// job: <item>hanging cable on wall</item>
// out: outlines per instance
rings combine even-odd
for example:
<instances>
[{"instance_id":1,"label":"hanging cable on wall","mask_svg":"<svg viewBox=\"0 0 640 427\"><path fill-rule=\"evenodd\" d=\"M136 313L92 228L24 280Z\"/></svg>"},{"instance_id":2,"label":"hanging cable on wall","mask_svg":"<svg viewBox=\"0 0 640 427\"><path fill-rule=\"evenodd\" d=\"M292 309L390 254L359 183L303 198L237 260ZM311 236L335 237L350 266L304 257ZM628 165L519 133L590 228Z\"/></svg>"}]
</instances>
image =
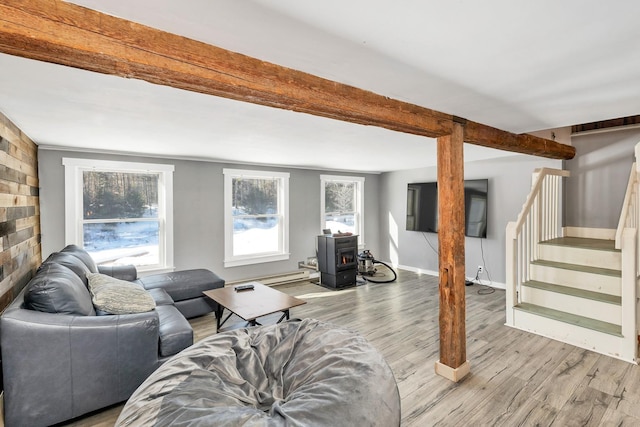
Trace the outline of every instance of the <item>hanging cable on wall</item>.
<instances>
[{"instance_id":1,"label":"hanging cable on wall","mask_svg":"<svg viewBox=\"0 0 640 427\"><path fill-rule=\"evenodd\" d=\"M491 294L495 292L494 288L488 285L484 285L476 292L480 295L486 295ZM484 253L482 239L480 239L480 243L482 262L484 267L484 271L488 274L487 275L490 285L492 282L492 280L489 272L486 267L486 262L484 257ZM476 282L480 284L480 280L477 273L476 278Z\"/></svg>"}]
</instances>

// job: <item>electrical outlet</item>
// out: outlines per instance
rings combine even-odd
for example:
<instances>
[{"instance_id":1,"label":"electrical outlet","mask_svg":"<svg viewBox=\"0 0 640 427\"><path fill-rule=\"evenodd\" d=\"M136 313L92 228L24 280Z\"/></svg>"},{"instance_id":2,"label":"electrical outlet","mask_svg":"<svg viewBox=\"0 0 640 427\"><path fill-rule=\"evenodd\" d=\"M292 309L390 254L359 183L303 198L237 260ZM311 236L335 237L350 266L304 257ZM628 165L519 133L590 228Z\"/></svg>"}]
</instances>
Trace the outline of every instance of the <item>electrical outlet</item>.
<instances>
[{"instance_id":1,"label":"electrical outlet","mask_svg":"<svg viewBox=\"0 0 640 427\"><path fill-rule=\"evenodd\" d=\"M481 266L478 266L478 274L483 273L483 266L479 265Z\"/></svg>"}]
</instances>

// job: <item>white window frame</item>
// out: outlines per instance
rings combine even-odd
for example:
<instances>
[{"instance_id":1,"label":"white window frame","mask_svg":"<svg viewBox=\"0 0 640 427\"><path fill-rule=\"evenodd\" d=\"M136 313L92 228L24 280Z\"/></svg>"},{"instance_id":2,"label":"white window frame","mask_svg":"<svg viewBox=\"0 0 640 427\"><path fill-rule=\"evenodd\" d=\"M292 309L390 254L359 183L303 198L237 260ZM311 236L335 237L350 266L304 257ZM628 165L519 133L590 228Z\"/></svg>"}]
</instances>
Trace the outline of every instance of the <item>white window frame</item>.
<instances>
[{"instance_id":1,"label":"white window frame","mask_svg":"<svg viewBox=\"0 0 640 427\"><path fill-rule=\"evenodd\" d=\"M225 237L224 242L225 250L224 267L231 267L286 260L290 259L289 246L289 173L281 172L235 169L223 168L224 182L224 227ZM282 222L280 225L280 233L278 245L279 250L275 252L241 255L234 256L233 245L233 206L232 193L233 189L232 184L234 178L275 179L279 181L278 190L278 211L282 216Z\"/></svg>"},{"instance_id":2,"label":"white window frame","mask_svg":"<svg viewBox=\"0 0 640 427\"><path fill-rule=\"evenodd\" d=\"M321 185L321 217L320 230L324 229L326 224L325 207L325 188L327 183L331 182L354 183L356 184L356 205L355 234L359 235L358 244L359 248L365 248L364 217L364 187L365 177L348 176L326 175L320 175Z\"/></svg>"},{"instance_id":3,"label":"white window frame","mask_svg":"<svg viewBox=\"0 0 640 427\"><path fill-rule=\"evenodd\" d=\"M173 229L173 173L175 169L173 165L87 159L75 158L62 158L65 171L65 238L66 244L75 244L83 247L83 171L89 171L139 173L159 173L158 202L159 242L159 264L155 265L136 267L138 271L144 273L174 270Z\"/></svg>"}]
</instances>

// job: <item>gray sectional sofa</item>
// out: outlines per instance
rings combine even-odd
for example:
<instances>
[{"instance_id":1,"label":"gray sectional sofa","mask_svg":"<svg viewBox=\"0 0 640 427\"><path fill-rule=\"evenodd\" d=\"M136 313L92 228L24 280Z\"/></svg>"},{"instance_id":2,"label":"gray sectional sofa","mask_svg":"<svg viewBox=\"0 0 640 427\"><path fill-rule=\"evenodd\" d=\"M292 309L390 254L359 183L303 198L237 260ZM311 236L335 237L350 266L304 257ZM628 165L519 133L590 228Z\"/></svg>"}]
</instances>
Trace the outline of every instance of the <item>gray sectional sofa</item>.
<instances>
[{"instance_id":1,"label":"gray sectional sofa","mask_svg":"<svg viewBox=\"0 0 640 427\"><path fill-rule=\"evenodd\" d=\"M5 424L11 426L35 426L55 424L128 399L135 389L161 364L193 343L193 331L186 318L204 314L216 308L202 296L202 290L224 287L224 280L208 270L189 270L137 278L135 267L97 267L86 251L71 244L46 259L31 280L0 317L0 344L3 368ZM107 309L120 314L104 313L105 306L96 307L88 287L89 281L97 278L110 280L103 274L137 284L129 286L135 294L144 294L143 312L130 313L125 301L115 298L105 299L110 303L124 303L125 307L107 305ZM109 289L111 293L120 286L129 289L126 283L114 281L114 287Z\"/></svg>"}]
</instances>

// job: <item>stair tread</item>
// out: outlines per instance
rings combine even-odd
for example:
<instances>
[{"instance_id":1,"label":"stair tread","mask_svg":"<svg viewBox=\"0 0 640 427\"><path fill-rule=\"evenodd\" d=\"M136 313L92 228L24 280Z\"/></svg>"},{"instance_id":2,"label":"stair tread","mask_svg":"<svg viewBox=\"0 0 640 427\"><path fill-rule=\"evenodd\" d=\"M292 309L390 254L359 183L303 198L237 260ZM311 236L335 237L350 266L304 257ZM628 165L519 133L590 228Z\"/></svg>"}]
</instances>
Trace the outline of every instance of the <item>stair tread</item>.
<instances>
[{"instance_id":1,"label":"stair tread","mask_svg":"<svg viewBox=\"0 0 640 427\"><path fill-rule=\"evenodd\" d=\"M576 248L598 250L605 251L620 252L620 250L615 248L615 241L611 240L587 238L573 237L562 237L553 239L542 242L540 244L562 246L567 246Z\"/></svg>"},{"instance_id":2,"label":"stair tread","mask_svg":"<svg viewBox=\"0 0 640 427\"><path fill-rule=\"evenodd\" d=\"M616 277L621 277L621 271L617 269L612 269L588 266L545 260L535 260L530 264L552 267L569 270L609 276Z\"/></svg>"},{"instance_id":3,"label":"stair tread","mask_svg":"<svg viewBox=\"0 0 640 427\"><path fill-rule=\"evenodd\" d=\"M621 305L621 297L614 295L566 286L544 282L533 280L522 283L523 286L528 286L534 288L573 296L617 305Z\"/></svg>"},{"instance_id":4,"label":"stair tread","mask_svg":"<svg viewBox=\"0 0 640 427\"><path fill-rule=\"evenodd\" d=\"M521 303L513 307L516 309L552 319L577 326L616 336L622 336L621 327L620 325L609 323L586 317L568 313L562 311L527 303Z\"/></svg>"}]
</instances>

